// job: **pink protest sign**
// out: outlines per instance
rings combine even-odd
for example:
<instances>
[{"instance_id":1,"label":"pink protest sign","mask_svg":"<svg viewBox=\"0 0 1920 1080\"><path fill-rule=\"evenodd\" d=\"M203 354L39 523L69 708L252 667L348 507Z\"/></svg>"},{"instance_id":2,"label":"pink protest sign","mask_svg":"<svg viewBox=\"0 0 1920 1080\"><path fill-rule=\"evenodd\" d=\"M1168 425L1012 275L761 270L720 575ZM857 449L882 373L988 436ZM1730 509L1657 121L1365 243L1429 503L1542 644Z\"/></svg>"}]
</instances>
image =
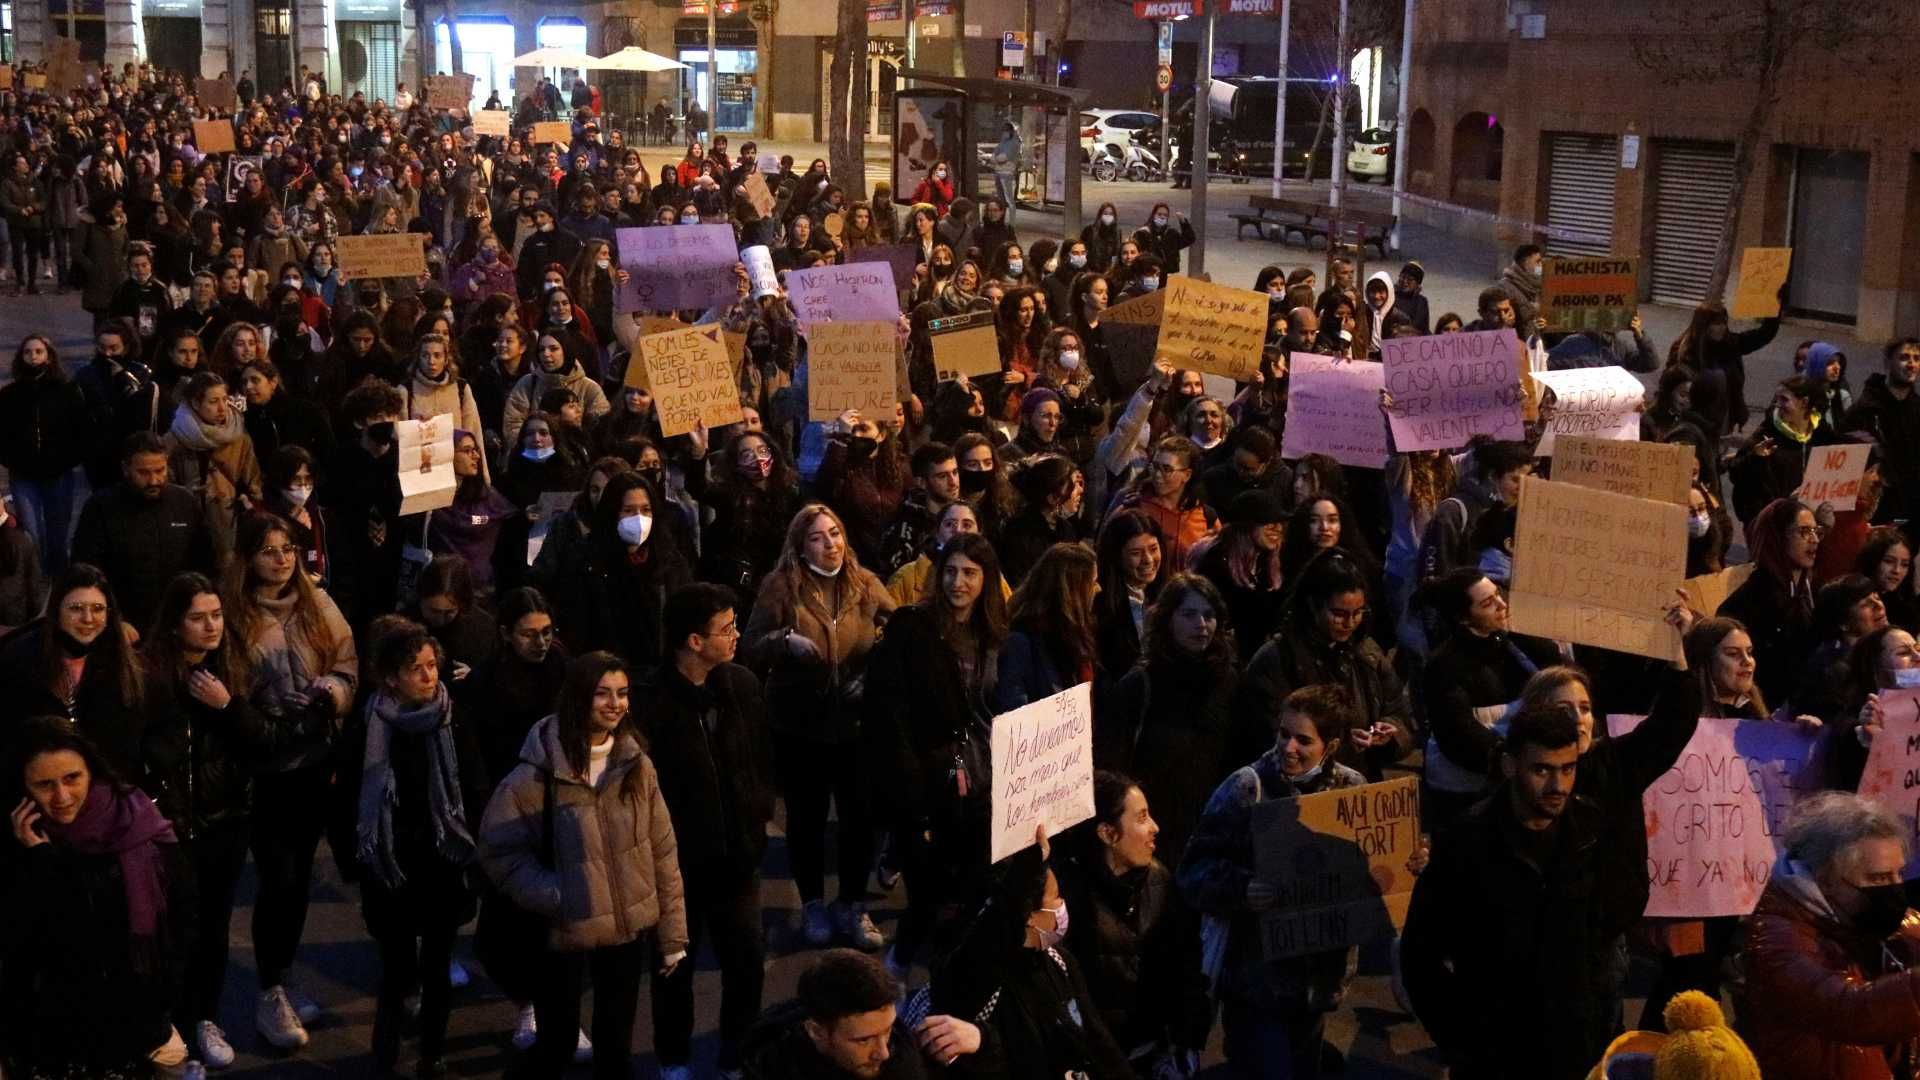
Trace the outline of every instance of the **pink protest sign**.
<instances>
[{"instance_id":1,"label":"pink protest sign","mask_svg":"<svg viewBox=\"0 0 1920 1080\"><path fill-rule=\"evenodd\" d=\"M1901 819L1909 828L1911 836L1920 836L1920 690L1883 690L1878 694L1883 716L1882 728L1873 740L1857 792ZM1915 844L1904 875L1909 880L1920 877L1920 844Z\"/></svg>"},{"instance_id":2,"label":"pink protest sign","mask_svg":"<svg viewBox=\"0 0 1920 1080\"><path fill-rule=\"evenodd\" d=\"M1377 469L1383 467L1388 452L1379 399L1383 375L1381 364L1367 361L1347 361L1313 354L1295 353L1291 357L1287 417L1282 454L1284 458L1295 459L1309 453L1323 453L1348 466Z\"/></svg>"},{"instance_id":3,"label":"pink protest sign","mask_svg":"<svg viewBox=\"0 0 1920 1080\"><path fill-rule=\"evenodd\" d=\"M1386 387L1395 401L1391 422L1398 451L1443 450L1463 447L1475 435L1486 434L1505 441L1524 438L1523 408L1525 397L1519 374L1520 345L1513 329L1390 339L1381 342Z\"/></svg>"},{"instance_id":4,"label":"pink protest sign","mask_svg":"<svg viewBox=\"0 0 1920 1080\"><path fill-rule=\"evenodd\" d=\"M631 276L616 298L616 312L660 312L687 309L703 309L734 302L739 295L739 280L735 267L741 261L731 225L677 225L618 229L616 233L621 265Z\"/></svg>"},{"instance_id":5,"label":"pink protest sign","mask_svg":"<svg viewBox=\"0 0 1920 1080\"><path fill-rule=\"evenodd\" d=\"M786 277L788 297L797 318L803 326L822 321L854 322L861 321L894 322L901 313L892 267L887 262L862 262L843 265L790 270Z\"/></svg>"},{"instance_id":6,"label":"pink protest sign","mask_svg":"<svg viewBox=\"0 0 1920 1080\"><path fill-rule=\"evenodd\" d=\"M1704 717L1674 766L1642 794L1648 844L1649 916L1695 918L1750 915L1764 890L1783 839L1785 823L1799 794L1819 787L1810 764L1816 741L1793 724ZM1608 730L1615 738L1639 726L1642 716L1608 716Z\"/></svg>"}]
</instances>

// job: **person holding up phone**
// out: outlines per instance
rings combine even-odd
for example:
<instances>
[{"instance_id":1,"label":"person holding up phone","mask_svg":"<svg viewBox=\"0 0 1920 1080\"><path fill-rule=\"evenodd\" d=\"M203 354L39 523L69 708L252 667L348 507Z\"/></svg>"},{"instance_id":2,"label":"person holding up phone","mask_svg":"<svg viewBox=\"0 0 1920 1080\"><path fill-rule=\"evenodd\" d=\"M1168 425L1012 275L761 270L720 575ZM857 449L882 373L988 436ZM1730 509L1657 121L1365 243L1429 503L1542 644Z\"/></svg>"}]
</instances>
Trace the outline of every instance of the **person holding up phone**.
<instances>
[{"instance_id":1,"label":"person holding up phone","mask_svg":"<svg viewBox=\"0 0 1920 1080\"><path fill-rule=\"evenodd\" d=\"M16 869L0 907L0 957L12 984L33 989L8 1009L4 1033L10 1067L30 1076L142 1076L179 1069L187 1060L187 1046L169 1018L173 981L187 960L193 920L192 879L171 825L144 793L122 783L90 741L62 719L49 717L24 724L12 775L27 793L10 811Z\"/></svg>"}]
</instances>

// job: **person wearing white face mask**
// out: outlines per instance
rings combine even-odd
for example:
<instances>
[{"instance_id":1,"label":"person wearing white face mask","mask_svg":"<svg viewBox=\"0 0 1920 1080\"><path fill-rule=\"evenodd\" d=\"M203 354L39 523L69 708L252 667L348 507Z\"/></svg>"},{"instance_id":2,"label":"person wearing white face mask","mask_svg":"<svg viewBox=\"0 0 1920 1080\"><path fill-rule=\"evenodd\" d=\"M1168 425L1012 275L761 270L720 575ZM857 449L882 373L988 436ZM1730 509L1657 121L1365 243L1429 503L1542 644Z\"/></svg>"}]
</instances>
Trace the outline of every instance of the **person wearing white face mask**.
<instances>
[{"instance_id":1,"label":"person wearing white face mask","mask_svg":"<svg viewBox=\"0 0 1920 1080\"><path fill-rule=\"evenodd\" d=\"M1871 744L1883 729L1887 717L1883 696L1887 691L1920 689L1920 647L1911 633L1897 626L1884 626L1859 638L1846 657L1847 703L1835 731L1829 737L1827 786L1843 790L1857 789Z\"/></svg>"},{"instance_id":2,"label":"person wearing white face mask","mask_svg":"<svg viewBox=\"0 0 1920 1080\"><path fill-rule=\"evenodd\" d=\"M1103 274L1111 270L1118 259L1120 246L1124 238L1118 224L1117 209L1113 203L1107 202L1100 205L1093 221L1084 227L1079 234L1079 240L1087 247L1087 269L1094 273Z\"/></svg>"},{"instance_id":3,"label":"person wearing white face mask","mask_svg":"<svg viewBox=\"0 0 1920 1080\"><path fill-rule=\"evenodd\" d=\"M1106 411L1106 401L1099 391L1094 373L1090 367L1081 333L1069 325L1055 325L1048 333L1040 348L1033 386L1057 393L1060 418L1052 449L1070 458L1077 465L1085 466L1092 458L1095 440L1094 434L1100 427Z\"/></svg>"},{"instance_id":4,"label":"person wearing white face mask","mask_svg":"<svg viewBox=\"0 0 1920 1080\"><path fill-rule=\"evenodd\" d=\"M648 479L637 472L611 477L594 508L586 544L578 546L553 579L556 624L569 649L577 653L602 649L622 657L637 670L650 670L662 662L660 619L664 595L693 578L678 535L670 526L673 510Z\"/></svg>"},{"instance_id":5,"label":"person wearing white face mask","mask_svg":"<svg viewBox=\"0 0 1920 1080\"><path fill-rule=\"evenodd\" d=\"M1180 252L1193 244L1197 238L1194 228L1183 213L1171 211L1166 203L1156 203L1152 209L1147 223L1134 231L1133 237L1143 253L1157 256L1166 274L1171 275L1181 272Z\"/></svg>"},{"instance_id":6,"label":"person wearing white face mask","mask_svg":"<svg viewBox=\"0 0 1920 1080\"><path fill-rule=\"evenodd\" d=\"M317 587L326 588L331 579L332 520L326 509L314 501L316 460L312 452L299 445L283 445L268 459L264 469L264 498L266 509L286 520L293 530L293 539L301 553L302 567Z\"/></svg>"}]
</instances>

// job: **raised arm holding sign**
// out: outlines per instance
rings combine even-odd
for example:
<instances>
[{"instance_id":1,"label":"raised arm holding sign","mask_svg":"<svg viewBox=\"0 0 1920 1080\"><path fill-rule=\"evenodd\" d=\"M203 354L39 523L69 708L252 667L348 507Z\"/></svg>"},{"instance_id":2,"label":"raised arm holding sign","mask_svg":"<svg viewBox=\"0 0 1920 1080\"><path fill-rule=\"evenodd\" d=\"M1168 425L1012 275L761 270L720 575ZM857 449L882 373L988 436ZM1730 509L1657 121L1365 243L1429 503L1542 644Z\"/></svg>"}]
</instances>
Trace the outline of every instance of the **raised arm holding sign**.
<instances>
[{"instance_id":1,"label":"raised arm holding sign","mask_svg":"<svg viewBox=\"0 0 1920 1080\"><path fill-rule=\"evenodd\" d=\"M1043 826L1050 836L1094 816L1093 792L1091 682L1081 684L994 718L991 737L992 783L991 860L997 862L1035 843L1036 826Z\"/></svg>"}]
</instances>

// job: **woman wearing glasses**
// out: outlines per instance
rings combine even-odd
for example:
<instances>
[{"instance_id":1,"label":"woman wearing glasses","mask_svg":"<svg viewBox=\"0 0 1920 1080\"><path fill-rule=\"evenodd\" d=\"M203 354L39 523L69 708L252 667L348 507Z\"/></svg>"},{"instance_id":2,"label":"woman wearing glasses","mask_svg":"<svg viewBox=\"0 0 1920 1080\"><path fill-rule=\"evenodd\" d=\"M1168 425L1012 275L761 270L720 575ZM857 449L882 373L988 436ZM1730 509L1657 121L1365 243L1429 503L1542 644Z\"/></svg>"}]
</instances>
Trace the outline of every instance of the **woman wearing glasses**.
<instances>
[{"instance_id":1,"label":"woman wearing glasses","mask_svg":"<svg viewBox=\"0 0 1920 1080\"><path fill-rule=\"evenodd\" d=\"M1147 469L1130 489L1117 499L1108 519L1125 509L1137 509L1147 514L1159 529L1169 572L1176 573L1186 569L1191 549L1215 528L1200 500L1200 487L1196 481L1201 455L1199 448L1185 436L1174 435L1162 438L1154 446Z\"/></svg>"},{"instance_id":2,"label":"woman wearing glasses","mask_svg":"<svg viewBox=\"0 0 1920 1080\"><path fill-rule=\"evenodd\" d=\"M142 776L142 679L138 660L122 625L122 615L105 573L86 563L73 563L58 577L50 591L46 617L12 637L0 655L0 700L6 701L10 717L62 716L87 737L117 774L130 777Z\"/></svg>"},{"instance_id":3,"label":"woman wearing glasses","mask_svg":"<svg viewBox=\"0 0 1920 1080\"><path fill-rule=\"evenodd\" d=\"M1459 568L1429 582L1416 594L1415 603L1430 608L1446 635L1421 674L1429 731L1422 798L1426 832L1437 833L1485 794L1492 757L1498 741L1492 725L1503 717L1536 671L1562 662L1552 642L1509 633L1507 603L1498 586L1476 568Z\"/></svg>"},{"instance_id":4,"label":"woman wearing glasses","mask_svg":"<svg viewBox=\"0 0 1920 1080\"><path fill-rule=\"evenodd\" d=\"M1755 679L1762 696L1775 701L1785 700L1793 688L1793 681L1814 645L1812 570L1823 534L1812 510L1793 498L1780 498L1767 505L1752 520L1745 533L1756 566L1750 578L1721 604L1716 614L1739 620L1753 636L1753 650L1758 669Z\"/></svg>"},{"instance_id":5,"label":"woman wearing glasses","mask_svg":"<svg viewBox=\"0 0 1920 1080\"><path fill-rule=\"evenodd\" d=\"M319 1006L290 993L285 984L305 925L315 857L331 797L332 750L338 727L352 705L358 678L358 660L351 628L332 599L299 570L302 555L284 518L256 513L241 520L222 600L230 632L247 650L252 676L247 696L275 728L276 754L263 765L253 808L251 845L259 882L251 929L260 986L255 1019L262 1036L277 1049L297 1049L309 1040L304 1024L319 1015Z\"/></svg>"}]
</instances>

